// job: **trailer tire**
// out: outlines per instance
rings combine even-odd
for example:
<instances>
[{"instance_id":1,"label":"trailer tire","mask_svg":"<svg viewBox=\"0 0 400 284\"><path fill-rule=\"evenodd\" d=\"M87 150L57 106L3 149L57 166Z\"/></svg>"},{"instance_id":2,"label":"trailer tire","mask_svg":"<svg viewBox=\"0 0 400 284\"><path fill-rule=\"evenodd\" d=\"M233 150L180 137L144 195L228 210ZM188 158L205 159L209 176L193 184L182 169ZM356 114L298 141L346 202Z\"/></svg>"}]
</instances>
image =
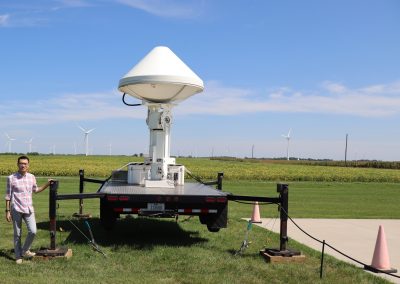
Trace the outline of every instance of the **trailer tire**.
<instances>
[{"instance_id":1,"label":"trailer tire","mask_svg":"<svg viewBox=\"0 0 400 284\"><path fill-rule=\"evenodd\" d=\"M220 231L220 228L218 227L213 227L207 226L208 231L211 232L215 232L213 233L218 232Z\"/></svg>"},{"instance_id":2,"label":"trailer tire","mask_svg":"<svg viewBox=\"0 0 400 284\"><path fill-rule=\"evenodd\" d=\"M206 215L199 215L199 219L200 223L204 225L205 224L207 224L208 219Z\"/></svg>"},{"instance_id":3,"label":"trailer tire","mask_svg":"<svg viewBox=\"0 0 400 284\"><path fill-rule=\"evenodd\" d=\"M101 199L100 204L100 221L102 225L105 230L110 231L114 228L118 215L114 212L112 208L110 208L106 202Z\"/></svg>"}]
</instances>

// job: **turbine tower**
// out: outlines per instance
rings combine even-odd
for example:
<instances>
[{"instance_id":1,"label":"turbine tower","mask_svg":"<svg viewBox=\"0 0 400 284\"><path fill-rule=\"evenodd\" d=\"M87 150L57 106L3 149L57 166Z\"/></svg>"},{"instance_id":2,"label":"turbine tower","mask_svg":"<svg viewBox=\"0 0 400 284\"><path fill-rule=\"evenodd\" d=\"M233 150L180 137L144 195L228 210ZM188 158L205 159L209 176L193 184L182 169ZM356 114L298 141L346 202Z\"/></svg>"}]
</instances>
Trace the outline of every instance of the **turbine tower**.
<instances>
[{"instance_id":1,"label":"turbine tower","mask_svg":"<svg viewBox=\"0 0 400 284\"><path fill-rule=\"evenodd\" d=\"M88 130L87 130L80 126L78 126L84 133L85 134L84 138L85 144L85 155L88 156L89 154L89 139L88 134L94 130L95 128Z\"/></svg>"},{"instance_id":2,"label":"turbine tower","mask_svg":"<svg viewBox=\"0 0 400 284\"><path fill-rule=\"evenodd\" d=\"M10 137L6 132L5 135L6 136L8 141L7 142L6 144L8 145L8 152L11 153L12 143L12 141L14 141L17 139Z\"/></svg>"},{"instance_id":3,"label":"turbine tower","mask_svg":"<svg viewBox=\"0 0 400 284\"><path fill-rule=\"evenodd\" d=\"M287 134L288 135L283 135L281 136L287 139L287 160L289 160L289 148L290 136L291 130L290 128Z\"/></svg>"},{"instance_id":4,"label":"turbine tower","mask_svg":"<svg viewBox=\"0 0 400 284\"><path fill-rule=\"evenodd\" d=\"M27 141L24 142L28 145L28 153L31 153L32 151L32 145L33 137Z\"/></svg>"}]
</instances>

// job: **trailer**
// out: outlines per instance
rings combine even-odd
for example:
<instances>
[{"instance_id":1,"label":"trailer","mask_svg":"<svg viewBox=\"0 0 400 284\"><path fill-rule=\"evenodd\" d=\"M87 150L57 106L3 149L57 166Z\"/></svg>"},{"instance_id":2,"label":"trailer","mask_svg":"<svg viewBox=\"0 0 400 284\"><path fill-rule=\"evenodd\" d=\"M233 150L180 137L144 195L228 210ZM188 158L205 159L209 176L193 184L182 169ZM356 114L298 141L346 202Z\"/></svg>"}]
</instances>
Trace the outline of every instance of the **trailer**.
<instances>
[{"instance_id":1,"label":"trailer","mask_svg":"<svg viewBox=\"0 0 400 284\"><path fill-rule=\"evenodd\" d=\"M118 89L123 93L122 100L127 106L144 106L148 109L146 122L148 126L150 136L149 151L142 163L130 163L126 165L127 170L117 170L113 172L110 178L105 181L99 189L98 194L103 194L100 203L100 217L102 225L108 230L112 229L117 219L123 214L136 214L140 216L172 217L176 218L181 215L199 216L200 222L206 225L211 232L216 232L227 226L227 194L221 191L222 174L218 176L217 182L209 184L197 183L185 183L185 166L176 163L176 158L171 156L171 145L172 109L177 103L203 91L204 87L203 81L182 61L168 48L162 46L157 46L143 58L125 75L119 81ZM138 104L128 104L125 99L126 94L142 102ZM212 184L216 184L218 189L211 187Z\"/></svg>"},{"instance_id":2,"label":"trailer","mask_svg":"<svg viewBox=\"0 0 400 284\"><path fill-rule=\"evenodd\" d=\"M173 188L155 187L150 189L140 185L134 184L128 184L127 179L128 171L120 171L113 172L111 178L104 182L98 191L101 195L100 204L100 220L103 227L107 230L111 230L120 216L124 214L135 214L139 216L156 217L164 217L177 218L183 215L198 216L201 223L207 226L209 232L217 232L222 228L226 228L227 224L227 218L228 204L227 193L222 191L222 180L223 174L219 172L217 182L209 182L208 184L196 183L186 183L183 185L177 185ZM85 180L84 175L80 175L81 179ZM216 188L211 187L215 184Z\"/></svg>"}]
</instances>

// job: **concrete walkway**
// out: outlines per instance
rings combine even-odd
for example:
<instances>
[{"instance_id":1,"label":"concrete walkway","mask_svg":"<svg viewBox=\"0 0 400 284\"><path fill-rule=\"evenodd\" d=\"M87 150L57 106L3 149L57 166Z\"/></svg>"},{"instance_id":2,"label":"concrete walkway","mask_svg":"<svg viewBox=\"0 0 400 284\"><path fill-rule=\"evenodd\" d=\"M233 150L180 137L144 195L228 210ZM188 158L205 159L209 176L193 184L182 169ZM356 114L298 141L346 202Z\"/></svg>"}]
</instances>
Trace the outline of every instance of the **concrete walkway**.
<instances>
[{"instance_id":1,"label":"concrete walkway","mask_svg":"<svg viewBox=\"0 0 400 284\"><path fill-rule=\"evenodd\" d=\"M386 237L389 253L391 267L399 271L395 274L400 276L400 220L352 219L293 219L301 228L314 237L322 241L323 240L342 252L357 260L367 264L371 263L377 237L379 225L383 225ZM322 244L310 238L302 232L288 219L288 230L289 242L288 246L290 249L290 239L293 239L314 249L320 251L322 250ZM278 219L262 219L262 224L255 224L278 233L279 233L280 227L279 217ZM329 254L341 260L360 266L360 265L325 246L325 253ZM400 279L395 277L379 273L375 275L385 278L394 283L400 283Z\"/></svg>"}]
</instances>

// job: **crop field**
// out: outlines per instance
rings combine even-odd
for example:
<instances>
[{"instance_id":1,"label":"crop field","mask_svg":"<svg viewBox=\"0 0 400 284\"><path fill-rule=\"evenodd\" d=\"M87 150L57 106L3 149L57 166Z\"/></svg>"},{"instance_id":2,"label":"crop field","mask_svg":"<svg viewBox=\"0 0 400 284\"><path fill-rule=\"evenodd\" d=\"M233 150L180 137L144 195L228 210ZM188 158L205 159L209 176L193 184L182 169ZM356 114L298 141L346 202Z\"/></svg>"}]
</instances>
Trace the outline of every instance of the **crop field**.
<instances>
[{"instance_id":1,"label":"crop field","mask_svg":"<svg viewBox=\"0 0 400 284\"><path fill-rule=\"evenodd\" d=\"M145 218L126 214L118 222L113 232L104 231L99 223L99 200L84 200L84 212L92 214L93 218L89 221L96 241L107 257L93 250L88 244L89 233L83 222L72 218L72 214L78 211L78 200L58 201L56 246L65 246L73 250L73 257L68 260L61 259L49 261L26 261L22 266L16 266L13 259L12 226L2 218L0 225L2 236L0 240L0 279L7 279L7 283L389 283L385 281L358 268L325 255L324 278L319 279L320 253L290 239L289 247L303 252L307 256L303 264L267 264L259 255L259 249L279 247L279 236L267 230L254 226L249 234L250 247L240 256L234 256L245 237L247 224L242 218L251 217L252 205L229 202L228 227L217 233L210 233L197 219L181 216L177 219ZM206 180L214 180L218 171L225 172L223 190L237 194L277 197L276 182L285 182L289 184L289 213L291 217L324 218L400 218L397 201L400 200L399 170L328 167L305 165L225 161L202 159L178 159L178 163L184 164L196 175ZM59 194L77 193L79 184L78 170L83 168L88 176L103 178L109 176L110 172L131 161L142 161L142 158L97 156L31 156L31 171L37 175L39 184L44 183L48 177L53 177L60 181ZM38 233L33 246L33 250L49 246L48 190L34 196ZM5 185L5 176L16 170L16 156L0 155L0 184ZM262 217L278 219L278 210L274 204L260 207ZM87 184L84 192L94 192L99 185Z\"/></svg>"},{"instance_id":2,"label":"crop field","mask_svg":"<svg viewBox=\"0 0 400 284\"><path fill-rule=\"evenodd\" d=\"M177 162L185 165L189 170L202 179L209 180L215 179L218 172L223 171L225 180L248 180L271 181L311 181L334 182L400 182L400 169L361 168L330 166L306 165L300 164L268 162L258 162L242 160L212 160L205 158L178 158ZM108 177L112 171L117 169L125 165L130 162L142 162L144 158L123 156L77 156L48 155L44 156L31 156L31 172L38 176L78 176L79 169L85 169L85 176L100 177ZM6 175L16 170L16 160L18 156L10 155L0 155L0 175Z\"/></svg>"}]
</instances>

